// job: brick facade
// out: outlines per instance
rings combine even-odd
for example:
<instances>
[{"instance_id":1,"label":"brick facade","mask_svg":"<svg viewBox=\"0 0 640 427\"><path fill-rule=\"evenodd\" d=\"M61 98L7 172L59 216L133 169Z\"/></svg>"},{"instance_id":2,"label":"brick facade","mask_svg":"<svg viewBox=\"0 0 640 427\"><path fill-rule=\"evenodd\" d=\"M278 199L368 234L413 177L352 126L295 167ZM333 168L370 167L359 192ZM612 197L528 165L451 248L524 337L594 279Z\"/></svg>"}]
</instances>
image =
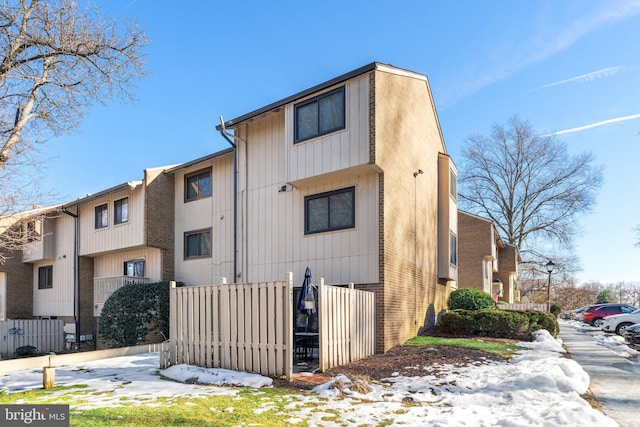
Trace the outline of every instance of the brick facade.
<instances>
[{"instance_id":1,"label":"brick facade","mask_svg":"<svg viewBox=\"0 0 640 427\"><path fill-rule=\"evenodd\" d=\"M6 286L6 317L9 319L29 319L33 318L33 289L34 283L32 266L22 262L22 253L18 251L4 251L3 254L6 258L5 263L0 266L0 271L5 272Z\"/></svg>"},{"instance_id":2,"label":"brick facade","mask_svg":"<svg viewBox=\"0 0 640 427\"><path fill-rule=\"evenodd\" d=\"M174 280L175 274L175 260L174 255L175 241L174 237L175 233L174 188L174 175L165 173L159 169L145 171L145 204L144 208L145 222L145 240L148 246L161 249L162 257L162 280Z\"/></svg>"}]
</instances>

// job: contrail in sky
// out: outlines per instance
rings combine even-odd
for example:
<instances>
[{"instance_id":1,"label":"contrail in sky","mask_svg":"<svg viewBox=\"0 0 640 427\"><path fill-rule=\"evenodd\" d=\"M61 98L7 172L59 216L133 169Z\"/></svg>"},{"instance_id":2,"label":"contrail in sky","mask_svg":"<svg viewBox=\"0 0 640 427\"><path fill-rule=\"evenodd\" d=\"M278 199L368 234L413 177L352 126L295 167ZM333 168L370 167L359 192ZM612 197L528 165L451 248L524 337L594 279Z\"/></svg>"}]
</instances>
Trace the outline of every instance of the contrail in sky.
<instances>
[{"instance_id":1,"label":"contrail in sky","mask_svg":"<svg viewBox=\"0 0 640 427\"><path fill-rule=\"evenodd\" d=\"M550 136L559 135L577 132L614 123L640 118L640 114L635 114L633 115L625 116L606 120L579 127L568 129L550 133L542 136Z\"/></svg>"},{"instance_id":2,"label":"contrail in sky","mask_svg":"<svg viewBox=\"0 0 640 427\"><path fill-rule=\"evenodd\" d=\"M618 73L624 71L625 67L619 66L614 67L610 67L599 70L589 73L566 79L552 83L546 84L530 90L527 93L533 92L541 89L555 86L567 83L578 82L586 82L601 78L610 76Z\"/></svg>"}]
</instances>

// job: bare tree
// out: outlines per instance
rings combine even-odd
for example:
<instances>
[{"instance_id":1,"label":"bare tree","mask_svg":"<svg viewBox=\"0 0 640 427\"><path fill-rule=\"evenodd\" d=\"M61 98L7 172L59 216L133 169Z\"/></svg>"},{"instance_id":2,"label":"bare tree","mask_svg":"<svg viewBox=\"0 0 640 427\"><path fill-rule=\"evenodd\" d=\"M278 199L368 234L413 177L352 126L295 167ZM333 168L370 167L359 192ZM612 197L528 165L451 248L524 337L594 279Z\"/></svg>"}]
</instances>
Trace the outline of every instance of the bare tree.
<instances>
[{"instance_id":1,"label":"bare tree","mask_svg":"<svg viewBox=\"0 0 640 427\"><path fill-rule=\"evenodd\" d=\"M100 102L117 97L123 100L132 100L132 90L137 79L145 74L142 50L147 42L146 34L133 23L117 24L104 18L97 9L80 10L73 0L5 0L0 7L0 175L3 180L0 184L0 218L14 215L18 211L25 210L40 201L36 186L37 178L27 172L34 169L32 156L35 145L53 136L70 131L80 124L84 112L94 101ZM15 247L6 237L0 237L0 247Z\"/></svg>"},{"instance_id":2,"label":"bare tree","mask_svg":"<svg viewBox=\"0 0 640 427\"><path fill-rule=\"evenodd\" d=\"M569 249L576 230L575 226L580 216L590 211L594 204L596 194L602 182L602 168L593 164L593 156L588 153L569 155L565 144L551 135L540 135L528 123L513 115L505 125L495 124L489 137L474 134L465 141L461 171L459 196L462 208L492 220L506 240L520 249L523 259L538 265L551 258L550 246ZM555 254L556 269L568 270L571 266L567 259L558 260L559 255ZM546 273L543 268L537 273Z\"/></svg>"}]
</instances>

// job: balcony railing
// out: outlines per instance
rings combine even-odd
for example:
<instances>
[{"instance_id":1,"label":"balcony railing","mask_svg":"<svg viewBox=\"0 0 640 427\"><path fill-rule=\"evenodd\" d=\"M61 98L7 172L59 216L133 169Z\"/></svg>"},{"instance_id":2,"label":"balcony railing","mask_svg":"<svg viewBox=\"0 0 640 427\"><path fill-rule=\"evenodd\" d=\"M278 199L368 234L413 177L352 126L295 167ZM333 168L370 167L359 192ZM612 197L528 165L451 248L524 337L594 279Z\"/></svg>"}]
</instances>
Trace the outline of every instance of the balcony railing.
<instances>
[{"instance_id":1,"label":"balcony railing","mask_svg":"<svg viewBox=\"0 0 640 427\"><path fill-rule=\"evenodd\" d=\"M120 288L126 285L132 285L150 283L150 279L145 277L123 276L117 276L111 277L94 278L94 316L99 317L104 304L111 294Z\"/></svg>"}]
</instances>

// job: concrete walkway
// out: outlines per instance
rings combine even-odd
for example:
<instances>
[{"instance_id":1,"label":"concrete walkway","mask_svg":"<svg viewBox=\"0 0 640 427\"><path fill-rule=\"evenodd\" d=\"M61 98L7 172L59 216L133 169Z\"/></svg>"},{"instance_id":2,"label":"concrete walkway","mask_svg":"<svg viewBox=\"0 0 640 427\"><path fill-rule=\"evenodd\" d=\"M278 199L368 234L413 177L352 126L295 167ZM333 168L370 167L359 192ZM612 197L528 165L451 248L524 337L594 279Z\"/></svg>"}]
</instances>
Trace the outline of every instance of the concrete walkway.
<instances>
[{"instance_id":1,"label":"concrete walkway","mask_svg":"<svg viewBox=\"0 0 640 427\"><path fill-rule=\"evenodd\" d=\"M577 330L573 325L560 321L560 336L571 358L580 364L590 377L590 390L600 404L605 415L615 420L622 427L640 427L640 358L636 357L632 358L624 357L610 349L598 344L592 335L603 333L599 331L585 329L584 331Z\"/></svg>"}]
</instances>

